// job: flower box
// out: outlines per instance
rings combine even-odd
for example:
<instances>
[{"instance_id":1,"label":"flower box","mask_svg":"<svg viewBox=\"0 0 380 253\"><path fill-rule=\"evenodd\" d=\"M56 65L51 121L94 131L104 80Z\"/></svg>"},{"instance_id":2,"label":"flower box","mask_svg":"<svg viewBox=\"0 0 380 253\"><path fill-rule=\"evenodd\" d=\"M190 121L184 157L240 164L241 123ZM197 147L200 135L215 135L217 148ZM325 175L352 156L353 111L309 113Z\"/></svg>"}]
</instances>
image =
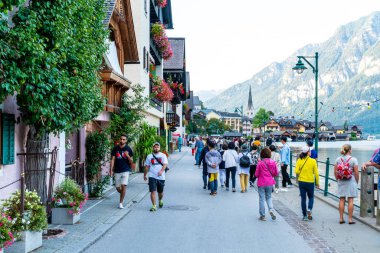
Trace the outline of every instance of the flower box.
<instances>
[{"instance_id":1,"label":"flower box","mask_svg":"<svg viewBox=\"0 0 380 253\"><path fill-rule=\"evenodd\" d=\"M8 248L6 251L14 253L27 253L32 251L42 246L42 231L30 231L26 230L28 231L21 231L20 234L21 236L20 241L18 241Z\"/></svg>"},{"instance_id":2,"label":"flower box","mask_svg":"<svg viewBox=\"0 0 380 253\"><path fill-rule=\"evenodd\" d=\"M69 211L73 209L70 208L52 208L52 224L54 224L61 225L59 224L68 225L72 225L76 223L80 220L80 213L78 214L69 214Z\"/></svg>"}]
</instances>

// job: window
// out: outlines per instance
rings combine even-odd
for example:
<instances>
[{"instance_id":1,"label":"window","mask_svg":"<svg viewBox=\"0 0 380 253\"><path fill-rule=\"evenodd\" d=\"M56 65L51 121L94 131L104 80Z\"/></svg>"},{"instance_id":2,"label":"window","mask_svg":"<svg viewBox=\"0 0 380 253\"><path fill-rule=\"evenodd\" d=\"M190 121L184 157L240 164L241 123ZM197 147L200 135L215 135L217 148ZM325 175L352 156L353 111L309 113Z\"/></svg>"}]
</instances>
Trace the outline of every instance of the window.
<instances>
[{"instance_id":1,"label":"window","mask_svg":"<svg viewBox=\"0 0 380 253\"><path fill-rule=\"evenodd\" d=\"M15 119L14 114L11 114L1 113L1 120L0 124L1 130L1 164L7 165L10 164L14 164L15 160L15 155L14 157L15 150L14 145L15 147Z\"/></svg>"}]
</instances>

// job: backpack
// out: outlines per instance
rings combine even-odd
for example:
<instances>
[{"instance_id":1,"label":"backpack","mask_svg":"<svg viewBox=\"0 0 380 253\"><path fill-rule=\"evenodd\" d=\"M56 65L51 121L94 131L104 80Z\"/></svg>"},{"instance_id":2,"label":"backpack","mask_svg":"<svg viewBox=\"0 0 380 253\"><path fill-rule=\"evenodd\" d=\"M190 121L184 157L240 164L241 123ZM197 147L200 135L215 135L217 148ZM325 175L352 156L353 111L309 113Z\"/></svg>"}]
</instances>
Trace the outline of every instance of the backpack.
<instances>
[{"instance_id":1,"label":"backpack","mask_svg":"<svg viewBox=\"0 0 380 253\"><path fill-rule=\"evenodd\" d=\"M239 159L239 163L240 167L245 168L249 168L250 166L250 159L247 154L249 153L244 154L243 152L243 156Z\"/></svg>"},{"instance_id":2,"label":"backpack","mask_svg":"<svg viewBox=\"0 0 380 253\"><path fill-rule=\"evenodd\" d=\"M253 153L255 154L251 153L252 166L253 165L257 165L258 163L258 152Z\"/></svg>"},{"instance_id":3,"label":"backpack","mask_svg":"<svg viewBox=\"0 0 380 253\"><path fill-rule=\"evenodd\" d=\"M353 170L350 166L349 161L351 158L351 157L344 161L342 157L341 160L338 164L337 167L337 179L342 180L348 180L352 178Z\"/></svg>"}]
</instances>

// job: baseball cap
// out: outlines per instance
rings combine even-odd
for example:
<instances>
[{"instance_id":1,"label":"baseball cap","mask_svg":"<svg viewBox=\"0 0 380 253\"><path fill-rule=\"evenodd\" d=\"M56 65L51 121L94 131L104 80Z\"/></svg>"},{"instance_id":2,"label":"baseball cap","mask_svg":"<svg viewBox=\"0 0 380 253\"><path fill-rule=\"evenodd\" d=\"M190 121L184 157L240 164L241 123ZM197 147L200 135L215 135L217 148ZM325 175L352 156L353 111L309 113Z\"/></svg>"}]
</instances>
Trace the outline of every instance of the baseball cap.
<instances>
[{"instance_id":1,"label":"baseball cap","mask_svg":"<svg viewBox=\"0 0 380 253\"><path fill-rule=\"evenodd\" d=\"M153 145L153 147L157 145L160 146L160 143L159 142L155 142Z\"/></svg>"},{"instance_id":2,"label":"baseball cap","mask_svg":"<svg viewBox=\"0 0 380 253\"><path fill-rule=\"evenodd\" d=\"M311 149L307 146L304 146L302 149L302 153L308 153L310 150Z\"/></svg>"}]
</instances>

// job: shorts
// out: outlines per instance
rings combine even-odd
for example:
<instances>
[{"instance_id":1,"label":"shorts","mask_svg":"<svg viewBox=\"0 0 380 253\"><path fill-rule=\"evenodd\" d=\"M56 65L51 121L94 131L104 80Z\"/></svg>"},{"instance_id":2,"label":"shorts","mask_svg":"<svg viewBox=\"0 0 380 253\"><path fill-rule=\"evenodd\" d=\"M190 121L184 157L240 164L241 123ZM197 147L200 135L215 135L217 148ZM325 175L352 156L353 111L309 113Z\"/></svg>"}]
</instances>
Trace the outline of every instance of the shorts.
<instances>
[{"instance_id":1,"label":"shorts","mask_svg":"<svg viewBox=\"0 0 380 253\"><path fill-rule=\"evenodd\" d=\"M124 172L120 173L114 173L115 177L115 186L117 187L121 187L119 186L123 185L127 186L128 185L129 177L129 172Z\"/></svg>"},{"instance_id":2,"label":"shorts","mask_svg":"<svg viewBox=\"0 0 380 253\"><path fill-rule=\"evenodd\" d=\"M149 178L149 190L150 192L154 192L157 191L159 193L163 193L164 188L165 184L165 180L160 180L150 177Z\"/></svg>"}]
</instances>

